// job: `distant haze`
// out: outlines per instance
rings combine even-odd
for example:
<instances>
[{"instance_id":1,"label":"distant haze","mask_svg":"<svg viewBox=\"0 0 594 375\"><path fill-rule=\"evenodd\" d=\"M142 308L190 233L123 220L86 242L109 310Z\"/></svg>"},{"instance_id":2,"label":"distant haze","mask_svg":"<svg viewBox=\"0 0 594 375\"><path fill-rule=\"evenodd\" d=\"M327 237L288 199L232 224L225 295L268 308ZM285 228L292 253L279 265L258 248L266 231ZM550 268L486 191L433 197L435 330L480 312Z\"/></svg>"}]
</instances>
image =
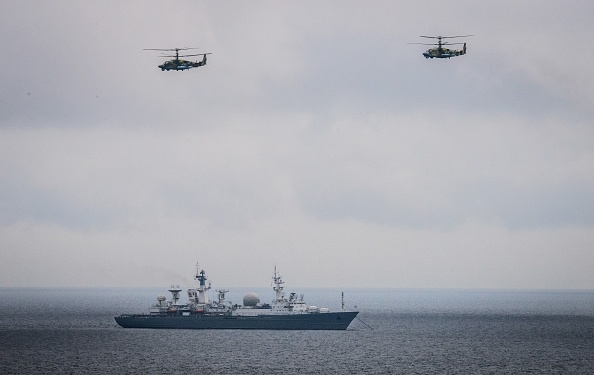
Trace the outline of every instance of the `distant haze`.
<instances>
[{"instance_id":1,"label":"distant haze","mask_svg":"<svg viewBox=\"0 0 594 375\"><path fill-rule=\"evenodd\" d=\"M162 286L191 283L197 261L216 286L268 286L275 264L289 286L431 288L594 288L594 48L594 2L477 1L310 1L288 2L266 1L87 2L59 1L4 1L0 15L0 250L0 286ZM163 72L156 66L168 59L144 48L196 47L193 53L212 52L206 66L182 72ZM469 54L451 59L424 59L423 35L465 35Z\"/></svg>"}]
</instances>

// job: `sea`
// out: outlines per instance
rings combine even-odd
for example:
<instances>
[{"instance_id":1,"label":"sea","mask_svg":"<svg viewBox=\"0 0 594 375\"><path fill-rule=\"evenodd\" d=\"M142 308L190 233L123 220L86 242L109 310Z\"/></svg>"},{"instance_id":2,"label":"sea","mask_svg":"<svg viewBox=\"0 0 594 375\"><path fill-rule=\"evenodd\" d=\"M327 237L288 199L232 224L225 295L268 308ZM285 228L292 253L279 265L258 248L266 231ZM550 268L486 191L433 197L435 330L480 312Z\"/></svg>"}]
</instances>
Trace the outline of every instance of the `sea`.
<instances>
[{"instance_id":1,"label":"sea","mask_svg":"<svg viewBox=\"0 0 594 375\"><path fill-rule=\"evenodd\" d=\"M168 292L159 288L67 288L0 288L0 374L528 374L594 374L594 291L356 289L350 290L309 288L300 290L309 305L339 309L356 309L360 312L347 331L182 330L123 329L115 323L114 316L124 313L146 313L158 295ZM271 289L240 288L226 295L235 303L240 303L245 293L255 291L265 303L273 298Z\"/></svg>"}]
</instances>

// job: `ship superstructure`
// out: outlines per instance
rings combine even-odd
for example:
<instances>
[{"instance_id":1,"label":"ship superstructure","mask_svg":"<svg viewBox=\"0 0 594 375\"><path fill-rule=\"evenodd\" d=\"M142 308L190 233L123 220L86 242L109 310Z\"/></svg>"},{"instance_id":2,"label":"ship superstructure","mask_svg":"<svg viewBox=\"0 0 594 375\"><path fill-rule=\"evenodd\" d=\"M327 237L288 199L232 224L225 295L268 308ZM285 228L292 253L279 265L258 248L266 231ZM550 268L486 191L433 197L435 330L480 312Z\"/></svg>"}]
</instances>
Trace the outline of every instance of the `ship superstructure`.
<instances>
[{"instance_id":1,"label":"ship superstructure","mask_svg":"<svg viewBox=\"0 0 594 375\"><path fill-rule=\"evenodd\" d=\"M168 302L163 295L157 296L157 303L150 308L149 314L131 315L121 315L114 318L120 326L127 328L180 328L203 329L326 329L345 330L358 313L357 311L345 311L343 302L343 310L338 312L330 312L328 308L321 308L306 305L303 294L290 293L288 299L285 295L282 278L275 268L272 280L275 297L271 303L261 303L257 293L248 293L243 299L243 305L237 305L225 299L228 289L217 289L217 301L210 301L208 292L211 288L211 284L206 285L207 278L205 272L197 266L195 278L199 284L197 288L188 289L188 303L179 303L181 288L177 285L172 285L169 290L171 298Z\"/></svg>"}]
</instances>

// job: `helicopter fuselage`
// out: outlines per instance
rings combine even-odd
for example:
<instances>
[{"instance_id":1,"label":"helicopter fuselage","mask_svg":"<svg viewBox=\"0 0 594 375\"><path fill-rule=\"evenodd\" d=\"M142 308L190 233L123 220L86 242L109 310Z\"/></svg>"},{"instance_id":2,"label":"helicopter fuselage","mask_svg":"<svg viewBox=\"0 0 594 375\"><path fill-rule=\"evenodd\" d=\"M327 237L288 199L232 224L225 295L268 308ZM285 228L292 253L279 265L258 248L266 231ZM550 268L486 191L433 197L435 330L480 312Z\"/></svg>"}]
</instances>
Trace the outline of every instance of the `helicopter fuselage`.
<instances>
[{"instance_id":1,"label":"helicopter fuselage","mask_svg":"<svg viewBox=\"0 0 594 375\"><path fill-rule=\"evenodd\" d=\"M196 61L198 62L183 60L171 60L164 63L158 66L162 71L168 70L173 70L182 71L201 66L206 65L205 59L202 61Z\"/></svg>"},{"instance_id":2,"label":"helicopter fuselage","mask_svg":"<svg viewBox=\"0 0 594 375\"><path fill-rule=\"evenodd\" d=\"M443 50L431 49L423 53L423 56L425 56L425 58L449 58L465 54L460 51L452 50L447 50L449 49Z\"/></svg>"},{"instance_id":3,"label":"helicopter fuselage","mask_svg":"<svg viewBox=\"0 0 594 375\"><path fill-rule=\"evenodd\" d=\"M454 50L446 48L441 47L441 42L440 45L436 48L429 49L422 54L426 58L449 58L458 56L466 54L466 44L465 42L462 50Z\"/></svg>"},{"instance_id":4,"label":"helicopter fuselage","mask_svg":"<svg viewBox=\"0 0 594 375\"><path fill-rule=\"evenodd\" d=\"M198 67L206 65L207 58L205 53L201 61L191 61L179 59L177 54L175 59L167 61L164 63L158 66L162 71L168 70L173 70L180 71L187 70Z\"/></svg>"}]
</instances>

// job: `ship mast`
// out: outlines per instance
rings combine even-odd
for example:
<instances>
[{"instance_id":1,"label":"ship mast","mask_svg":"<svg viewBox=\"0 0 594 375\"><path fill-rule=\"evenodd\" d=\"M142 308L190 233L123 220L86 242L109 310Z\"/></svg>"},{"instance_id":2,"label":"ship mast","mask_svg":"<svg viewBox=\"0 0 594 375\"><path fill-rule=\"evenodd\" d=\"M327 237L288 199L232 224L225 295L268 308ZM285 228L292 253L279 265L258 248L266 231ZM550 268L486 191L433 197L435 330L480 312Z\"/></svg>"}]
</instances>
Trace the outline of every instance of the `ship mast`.
<instances>
[{"instance_id":1,"label":"ship mast","mask_svg":"<svg viewBox=\"0 0 594 375\"><path fill-rule=\"evenodd\" d=\"M199 286L197 290L198 292L198 304L208 304L209 302L208 292L211 288L210 282L207 288L206 283L207 278L205 275L205 271L200 269L198 264L196 264L196 274L195 279L199 281Z\"/></svg>"},{"instance_id":2,"label":"ship mast","mask_svg":"<svg viewBox=\"0 0 594 375\"><path fill-rule=\"evenodd\" d=\"M285 297L282 284L284 284L281 277L277 272L276 265L275 265L274 269L273 284L274 282L273 290L275 291L276 295L275 301L277 302L281 302L285 300Z\"/></svg>"}]
</instances>

